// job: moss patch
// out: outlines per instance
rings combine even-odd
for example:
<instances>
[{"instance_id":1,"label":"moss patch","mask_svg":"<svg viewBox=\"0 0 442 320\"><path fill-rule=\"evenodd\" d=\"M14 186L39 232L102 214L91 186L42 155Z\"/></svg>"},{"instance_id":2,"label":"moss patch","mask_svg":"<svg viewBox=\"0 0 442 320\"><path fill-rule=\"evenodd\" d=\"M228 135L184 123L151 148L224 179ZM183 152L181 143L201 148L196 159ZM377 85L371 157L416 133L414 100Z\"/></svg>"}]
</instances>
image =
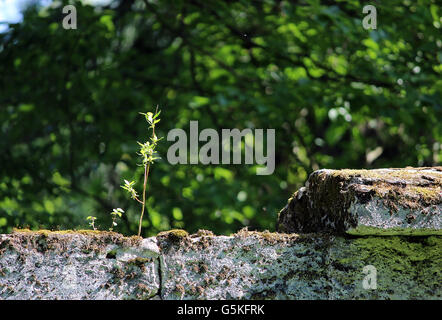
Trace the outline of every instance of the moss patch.
<instances>
[{"instance_id":1,"label":"moss patch","mask_svg":"<svg viewBox=\"0 0 442 320\"><path fill-rule=\"evenodd\" d=\"M87 237L90 241L83 241L80 249L84 252L99 252L105 249L107 245L113 244L120 245L124 247L129 247L141 245L142 238L136 236L126 237L118 233L105 231L83 230L70 230L56 231L44 230L14 229L11 235L10 246L17 248L21 246L36 248L38 251L43 252L50 250L62 251L65 247L70 245L75 236Z\"/></svg>"},{"instance_id":2,"label":"moss patch","mask_svg":"<svg viewBox=\"0 0 442 320\"><path fill-rule=\"evenodd\" d=\"M349 169L333 171L332 176L341 178L349 182L353 181L357 178L362 178L366 179L364 184L367 185L367 190L372 191L380 198L385 200L385 204L396 212L398 205L406 208L419 209L432 205L437 205L442 203L442 167L434 167L432 168L416 168L394 169L362 170L349 170Z\"/></svg>"},{"instance_id":3,"label":"moss patch","mask_svg":"<svg viewBox=\"0 0 442 320\"><path fill-rule=\"evenodd\" d=\"M407 297L431 296L439 300L442 296L442 237L436 236L409 237L405 236L394 236L386 237L368 236L343 241L342 245L333 251L330 256L333 262L334 268L329 277L343 284L349 291L353 291L355 296L370 298L379 298L383 296L388 296L392 299L400 299ZM377 290L366 290L362 288L362 281L365 275L362 271L366 265L373 265L377 271ZM398 296L389 295L393 289Z\"/></svg>"},{"instance_id":4,"label":"moss patch","mask_svg":"<svg viewBox=\"0 0 442 320\"><path fill-rule=\"evenodd\" d=\"M172 229L172 230L161 232L156 236L158 242L161 249L162 250L168 251L172 246L183 246L187 248L191 246L192 244L192 240L187 231L180 229Z\"/></svg>"},{"instance_id":5,"label":"moss patch","mask_svg":"<svg viewBox=\"0 0 442 320\"><path fill-rule=\"evenodd\" d=\"M358 228L346 230L347 234L354 236L393 236L397 235L408 236L426 236L435 235L442 236L442 230L430 229L423 229L401 228L395 228L383 229L374 227L364 226L359 226Z\"/></svg>"},{"instance_id":6,"label":"moss patch","mask_svg":"<svg viewBox=\"0 0 442 320\"><path fill-rule=\"evenodd\" d=\"M403 218L405 223L412 224L418 215L427 215L435 212L439 212L442 205L442 167L435 167L431 168L379 169L371 170L322 170L316 171L310 175L305 187L295 192L289 200L287 206L279 212L277 230L284 232L317 232L329 230L331 225L334 232L342 233L351 228L358 227L358 216L350 213L351 204L357 202L362 205L368 203L374 199L379 200L378 206L387 209L387 213L393 215L401 209L412 210L412 213Z\"/></svg>"},{"instance_id":7,"label":"moss patch","mask_svg":"<svg viewBox=\"0 0 442 320\"><path fill-rule=\"evenodd\" d=\"M127 261L127 265L132 266L138 267L140 269L144 272L145 270L145 264L147 263L151 263L153 260L150 258L144 258L138 257L134 259L132 259Z\"/></svg>"},{"instance_id":8,"label":"moss patch","mask_svg":"<svg viewBox=\"0 0 442 320\"><path fill-rule=\"evenodd\" d=\"M161 232L157 235L157 238L160 239L164 240L166 239L174 243L180 242L189 237L189 233L187 231L180 229L172 229L172 230Z\"/></svg>"},{"instance_id":9,"label":"moss patch","mask_svg":"<svg viewBox=\"0 0 442 320\"><path fill-rule=\"evenodd\" d=\"M17 228L13 228L13 233L24 233L42 235L46 236L53 235L79 234L86 235L102 235L115 234L117 233L107 231L89 230L58 230L54 231L45 229L35 230L31 230L26 228L22 229Z\"/></svg>"},{"instance_id":10,"label":"moss patch","mask_svg":"<svg viewBox=\"0 0 442 320\"><path fill-rule=\"evenodd\" d=\"M430 182L434 182L437 184L442 184L442 167L421 167L417 168L411 167L404 168L399 168L377 169L368 170L366 169L351 169L333 170L333 175L342 177L346 178L357 177L379 179L392 178L410 181L412 183L417 183L421 182L425 180Z\"/></svg>"},{"instance_id":11,"label":"moss patch","mask_svg":"<svg viewBox=\"0 0 442 320\"><path fill-rule=\"evenodd\" d=\"M196 233L191 235L192 238L199 237L213 237L216 235L211 231L209 230L199 229Z\"/></svg>"},{"instance_id":12,"label":"moss patch","mask_svg":"<svg viewBox=\"0 0 442 320\"><path fill-rule=\"evenodd\" d=\"M289 234L273 232L266 230L262 232L254 231L248 231L247 226L236 233L232 235L235 237L242 238L253 237L266 241L266 242L271 244L280 243L285 243L296 240L301 238L303 237L295 233Z\"/></svg>"}]
</instances>

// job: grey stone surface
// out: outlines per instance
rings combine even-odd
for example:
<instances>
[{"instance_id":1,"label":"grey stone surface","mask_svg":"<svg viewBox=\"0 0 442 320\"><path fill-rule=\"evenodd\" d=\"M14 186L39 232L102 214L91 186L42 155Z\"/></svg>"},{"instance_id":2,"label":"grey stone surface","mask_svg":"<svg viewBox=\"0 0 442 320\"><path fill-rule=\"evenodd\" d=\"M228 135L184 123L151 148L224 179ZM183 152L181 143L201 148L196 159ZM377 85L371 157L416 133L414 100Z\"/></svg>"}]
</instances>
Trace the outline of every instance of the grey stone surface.
<instances>
[{"instance_id":1,"label":"grey stone surface","mask_svg":"<svg viewBox=\"0 0 442 320\"><path fill-rule=\"evenodd\" d=\"M424 236L417 239L398 236L347 238L323 234L290 235L266 232L262 233L242 231L230 237L184 237L180 240L170 240L159 238L159 244L163 253L160 257L161 261L162 282L161 299L330 299L442 299L442 267L441 236ZM369 275L363 272L365 266L375 266L377 273L377 289L363 288L363 279Z\"/></svg>"},{"instance_id":2,"label":"grey stone surface","mask_svg":"<svg viewBox=\"0 0 442 320\"><path fill-rule=\"evenodd\" d=\"M286 233L297 232L301 233L326 231L335 233L370 234L376 234L383 231L388 231L392 234L442 234L442 167L424 168L386 169L364 170L319 170L311 174L305 186L299 190L290 198L286 207L279 213L278 222L278 230Z\"/></svg>"},{"instance_id":3,"label":"grey stone surface","mask_svg":"<svg viewBox=\"0 0 442 320\"><path fill-rule=\"evenodd\" d=\"M215 236L210 232L201 232L190 236L183 230L174 230L160 234L155 238L124 237L118 234L107 232L17 232L7 235L0 235L0 299L442 299L442 236L405 237L401 236L373 237L344 237L318 233L305 235L241 231L231 236ZM369 289L362 287L366 275L363 271L369 264L377 269L377 289Z\"/></svg>"},{"instance_id":4,"label":"grey stone surface","mask_svg":"<svg viewBox=\"0 0 442 320\"><path fill-rule=\"evenodd\" d=\"M268 238L253 234L249 235L245 234L232 236L185 238L180 242L166 241L159 240L164 254L160 256L163 284L161 292L163 299L315 299L323 299L327 297L327 286L325 265L327 257L328 238L324 237L311 238L307 237L295 241L296 236L281 235L268 233Z\"/></svg>"},{"instance_id":5,"label":"grey stone surface","mask_svg":"<svg viewBox=\"0 0 442 320\"><path fill-rule=\"evenodd\" d=\"M158 259L159 251L155 238L141 239L129 239L117 234L105 233L103 235L91 233L69 233L65 234L53 233L38 233L27 232L8 235L0 235L0 299L119 299L147 299L157 295L160 283Z\"/></svg>"}]
</instances>

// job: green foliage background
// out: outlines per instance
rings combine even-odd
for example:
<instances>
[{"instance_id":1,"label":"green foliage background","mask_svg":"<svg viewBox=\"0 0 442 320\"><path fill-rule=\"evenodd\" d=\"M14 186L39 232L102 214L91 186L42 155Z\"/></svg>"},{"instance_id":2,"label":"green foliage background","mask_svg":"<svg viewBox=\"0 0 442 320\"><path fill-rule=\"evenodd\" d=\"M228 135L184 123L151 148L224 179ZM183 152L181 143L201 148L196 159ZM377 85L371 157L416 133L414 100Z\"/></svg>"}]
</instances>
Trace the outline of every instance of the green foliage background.
<instances>
[{"instance_id":1,"label":"green foliage background","mask_svg":"<svg viewBox=\"0 0 442 320\"><path fill-rule=\"evenodd\" d=\"M110 228L112 207L123 207L127 213L116 230L125 234L136 234L139 204L127 198L120 186L123 179L136 180L141 191L142 168L137 167L137 142L148 138L147 124L138 112L153 111L158 104L162 111L157 136L165 136L173 127L188 130L189 120L199 120L199 128L276 128L276 170L272 176L257 176L252 165L170 165L165 159L170 142L162 140L157 149L162 159L152 167L148 191L148 212L144 227L145 236L170 228L184 228L192 232L202 227L227 235L246 225L253 229L274 229L277 213L285 204L290 194L304 183L309 173L318 168L365 168L439 165L441 157L442 81L441 3L437 1L374 1L378 15L378 29L366 30L361 26L363 1L212 1L130 0L113 2L105 6L93 6L77 1L78 30L62 29L62 6L68 2L54 2L51 8L28 7L22 23L10 25L9 31L0 34L0 232L10 232L13 226L61 229L87 227L86 217L94 214L101 229Z\"/></svg>"}]
</instances>

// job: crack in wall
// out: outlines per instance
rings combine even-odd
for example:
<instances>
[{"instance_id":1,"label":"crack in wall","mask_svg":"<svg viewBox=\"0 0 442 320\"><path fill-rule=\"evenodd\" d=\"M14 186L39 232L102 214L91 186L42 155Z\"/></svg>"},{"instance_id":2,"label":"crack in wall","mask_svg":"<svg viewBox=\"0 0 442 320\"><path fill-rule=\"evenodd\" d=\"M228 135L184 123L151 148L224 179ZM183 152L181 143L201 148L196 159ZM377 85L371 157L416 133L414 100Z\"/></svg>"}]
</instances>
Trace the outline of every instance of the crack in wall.
<instances>
[{"instance_id":1,"label":"crack in wall","mask_svg":"<svg viewBox=\"0 0 442 320\"><path fill-rule=\"evenodd\" d=\"M143 245L120 246L114 243L92 250L96 244L88 236L52 236L45 240L46 250L38 251L40 238L32 236L0 235L0 299L138 299L156 300L179 299L370 299L438 299L442 298L442 280L440 272L442 263L442 237L433 235L424 237L399 236L350 236L342 237L319 234L289 236L278 234L260 234L251 232L243 235L193 238L186 237L178 241L159 242L154 238L145 239ZM361 284L365 275L362 271L366 265L374 265L378 271L380 291L364 291ZM65 291L59 281L72 273L67 268L72 265L78 270L78 290ZM63 246L55 247L61 240L65 241ZM115 255L107 254L114 249Z\"/></svg>"},{"instance_id":2,"label":"crack in wall","mask_svg":"<svg viewBox=\"0 0 442 320\"><path fill-rule=\"evenodd\" d=\"M158 270L159 282L158 295L161 301L162 299L163 301L162 292L163 283L162 266L162 255L161 252L158 258Z\"/></svg>"}]
</instances>

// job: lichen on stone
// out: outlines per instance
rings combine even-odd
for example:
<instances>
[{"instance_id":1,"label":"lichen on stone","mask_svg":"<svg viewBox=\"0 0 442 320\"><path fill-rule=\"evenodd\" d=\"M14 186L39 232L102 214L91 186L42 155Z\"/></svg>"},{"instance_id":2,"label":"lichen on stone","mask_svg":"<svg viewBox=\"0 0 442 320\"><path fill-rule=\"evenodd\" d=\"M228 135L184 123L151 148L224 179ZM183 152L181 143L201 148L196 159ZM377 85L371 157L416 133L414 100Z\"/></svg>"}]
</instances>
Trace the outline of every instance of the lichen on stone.
<instances>
[{"instance_id":1,"label":"lichen on stone","mask_svg":"<svg viewBox=\"0 0 442 320\"><path fill-rule=\"evenodd\" d=\"M153 297L157 294L159 288L158 261L159 248L155 249L156 239L143 239L139 237L125 237L120 234L106 232L60 231L53 232L46 230L33 231L29 230L16 230L10 235L0 235L0 245L3 249L0 258L0 269L5 270L4 276L0 278L0 299L67 299L133 299L137 297L141 299ZM140 291L140 283L145 290Z\"/></svg>"},{"instance_id":2,"label":"lichen on stone","mask_svg":"<svg viewBox=\"0 0 442 320\"><path fill-rule=\"evenodd\" d=\"M438 236L368 236L347 239L343 238L337 239L337 245L331 247L329 258L333 267L328 270L328 277L336 283L340 283L339 290L334 289L330 296L341 295L344 291L350 299L360 298L365 299L419 299L424 295L429 299L442 299L442 253L440 249L442 245L442 238ZM361 271L367 265L375 266L377 273L377 290L367 290L363 288L362 281L365 276Z\"/></svg>"},{"instance_id":3,"label":"lichen on stone","mask_svg":"<svg viewBox=\"0 0 442 320\"><path fill-rule=\"evenodd\" d=\"M279 242L286 243L303 237L294 233L290 234L274 232L271 232L267 230L263 231L249 231L247 227L245 227L233 235L234 237L243 238L251 237L255 238L259 241L266 241L267 243L274 244Z\"/></svg>"},{"instance_id":4,"label":"lichen on stone","mask_svg":"<svg viewBox=\"0 0 442 320\"><path fill-rule=\"evenodd\" d=\"M196 233L191 235L192 238L199 237L212 237L216 235L211 231L209 230L199 229Z\"/></svg>"},{"instance_id":5,"label":"lichen on stone","mask_svg":"<svg viewBox=\"0 0 442 320\"><path fill-rule=\"evenodd\" d=\"M79 236L88 238L97 245L102 246L111 243L126 246L136 246L141 244L142 238L137 236L133 236L127 237L115 232L108 231L88 230L57 230L53 231L44 229L36 230L14 228L12 234L16 238L24 237L27 239L46 239L50 242L57 242L61 243L67 241L76 235Z\"/></svg>"},{"instance_id":6,"label":"lichen on stone","mask_svg":"<svg viewBox=\"0 0 442 320\"><path fill-rule=\"evenodd\" d=\"M183 230L162 233L156 238L143 239L140 245L129 246L109 242L98 252L85 250L95 239L81 234L50 234L46 236L28 232L0 236L0 247L4 251L0 258L0 299L234 299L441 299L442 238L437 236L373 236L341 237L324 233L302 234L290 234L250 231L244 229L230 236L210 236L203 234L199 237L191 237ZM367 264L373 265L378 270L378 290L366 290L361 286L364 275L362 271ZM55 248L50 246L58 236L63 246ZM42 240L42 245L48 247L39 251L36 240Z\"/></svg>"},{"instance_id":7,"label":"lichen on stone","mask_svg":"<svg viewBox=\"0 0 442 320\"><path fill-rule=\"evenodd\" d=\"M440 230L442 226L442 167L426 168L385 169L365 170L319 170L312 173L304 187L295 192L288 202L287 206L280 211L278 218L278 231L285 232L316 232L323 231L340 233L366 226L376 227L382 229L415 229Z\"/></svg>"},{"instance_id":8,"label":"lichen on stone","mask_svg":"<svg viewBox=\"0 0 442 320\"><path fill-rule=\"evenodd\" d=\"M187 241L189 237L189 233L187 231L180 229L174 229L170 230L161 232L157 235L157 239L160 241L167 241L173 244L181 243Z\"/></svg>"}]
</instances>

